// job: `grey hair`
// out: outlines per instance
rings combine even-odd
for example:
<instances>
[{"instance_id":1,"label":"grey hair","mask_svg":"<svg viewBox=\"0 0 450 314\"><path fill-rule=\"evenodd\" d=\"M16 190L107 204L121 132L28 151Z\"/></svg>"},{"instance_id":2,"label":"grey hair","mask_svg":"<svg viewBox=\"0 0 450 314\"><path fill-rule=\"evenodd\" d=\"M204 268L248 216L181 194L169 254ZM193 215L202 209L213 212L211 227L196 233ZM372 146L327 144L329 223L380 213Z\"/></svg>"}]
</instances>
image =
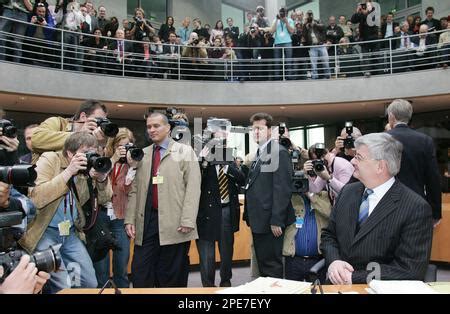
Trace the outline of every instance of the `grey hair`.
<instances>
[{"instance_id":1,"label":"grey hair","mask_svg":"<svg viewBox=\"0 0 450 314\"><path fill-rule=\"evenodd\" d=\"M363 145L367 146L370 154L370 157L376 160L382 160L386 161L389 172L391 176L397 175L400 170L403 147L402 143L393 138L390 134L386 133L373 133L371 134L365 135L356 139L355 144L356 149Z\"/></svg>"},{"instance_id":2,"label":"grey hair","mask_svg":"<svg viewBox=\"0 0 450 314\"><path fill-rule=\"evenodd\" d=\"M387 114L392 114L397 121L399 122L408 123L411 119L413 111L412 105L409 101L402 99L396 99L389 105L386 111Z\"/></svg>"},{"instance_id":3,"label":"grey hair","mask_svg":"<svg viewBox=\"0 0 450 314\"><path fill-rule=\"evenodd\" d=\"M402 28L407 25L409 26L409 22L407 21L403 21L402 23L401 21L400 27Z\"/></svg>"}]
</instances>

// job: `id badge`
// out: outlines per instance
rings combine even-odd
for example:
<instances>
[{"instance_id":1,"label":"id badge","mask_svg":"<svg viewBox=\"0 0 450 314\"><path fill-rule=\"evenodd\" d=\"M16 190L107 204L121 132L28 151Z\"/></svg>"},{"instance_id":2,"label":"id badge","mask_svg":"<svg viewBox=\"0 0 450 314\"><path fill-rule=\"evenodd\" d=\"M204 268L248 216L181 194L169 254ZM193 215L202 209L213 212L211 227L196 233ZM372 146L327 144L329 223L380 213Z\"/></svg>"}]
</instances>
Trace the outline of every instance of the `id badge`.
<instances>
[{"instance_id":1,"label":"id badge","mask_svg":"<svg viewBox=\"0 0 450 314\"><path fill-rule=\"evenodd\" d=\"M58 224L59 234L61 236L69 236L70 232L70 221L66 220L63 221Z\"/></svg>"},{"instance_id":2,"label":"id badge","mask_svg":"<svg viewBox=\"0 0 450 314\"><path fill-rule=\"evenodd\" d=\"M163 184L164 181L163 176L161 176L157 175L159 176L154 176L152 180L152 183L157 185L162 184Z\"/></svg>"},{"instance_id":3,"label":"id badge","mask_svg":"<svg viewBox=\"0 0 450 314\"><path fill-rule=\"evenodd\" d=\"M296 219L296 228L298 229L302 228L304 223L304 219L303 217L297 216Z\"/></svg>"}]
</instances>

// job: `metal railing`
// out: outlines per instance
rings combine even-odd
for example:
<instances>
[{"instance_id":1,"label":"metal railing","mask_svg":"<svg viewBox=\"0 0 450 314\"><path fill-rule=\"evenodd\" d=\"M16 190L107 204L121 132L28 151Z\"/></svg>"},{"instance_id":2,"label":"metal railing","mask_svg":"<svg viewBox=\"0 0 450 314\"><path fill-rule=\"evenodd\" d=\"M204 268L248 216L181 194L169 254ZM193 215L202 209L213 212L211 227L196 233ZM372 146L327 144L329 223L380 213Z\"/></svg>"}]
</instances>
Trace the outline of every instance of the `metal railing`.
<instances>
[{"instance_id":1,"label":"metal railing","mask_svg":"<svg viewBox=\"0 0 450 314\"><path fill-rule=\"evenodd\" d=\"M403 72L446 67L450 61L450 43L443 45L436 44L426 45L426 49L411 45L406 48L401 48L403 38L380 39L375 41L323 46L304 46L288 48L262 47L244 48L172 46L175 53L152 53L153 43L145 43L138 41L125 40L123 45L119 45L117 39L100 36L99 41L106 43L100 48L93 35L56 28L46 30L52 34L47 33L47 39L41 38L44 32L39 32L39 38L9 33L0 30L0 60L15 62L64 70L77 71L107 75L180 80L235 81L296 80L342 78L375 75L385 75ZM276 49L281 49L281 58L277 59L273 57ZM366 52L367 45L377 46L376 51ZM450 30L445 30L428 34L438 39L440 33ZM411 35L407 41L411 44L418 35ZM292 49L292 58L286 58L287 49ZM170 45L163 46L163 51L170 51ZM37 27L33 24L26 23L30 27ZM15 23L24 23L18 21L10 20ZM1 16L0 19L11 19ZM321 53L325 55L314 56ZM148 45L148 50L143 45Z\"/></svg>"}]
</instances>

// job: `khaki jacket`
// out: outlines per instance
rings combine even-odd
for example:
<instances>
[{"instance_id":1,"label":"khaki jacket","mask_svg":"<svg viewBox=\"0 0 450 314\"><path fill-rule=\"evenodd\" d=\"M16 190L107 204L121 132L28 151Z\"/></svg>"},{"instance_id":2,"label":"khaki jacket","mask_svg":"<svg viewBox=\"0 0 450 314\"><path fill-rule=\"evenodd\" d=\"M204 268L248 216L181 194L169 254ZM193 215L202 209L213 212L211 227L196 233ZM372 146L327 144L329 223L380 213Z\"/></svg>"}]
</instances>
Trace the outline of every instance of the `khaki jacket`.
<instances>
[{"instance_id":1,"label":"khaki jacket","mask_svg":"<svg viewBox=\"0 0 450 314\"><path fill-rule=\"evenodd\" d=\"M34 251L37 245L54 216L60 203L68 192L69 189L61 174L68 165L68 160L63 156L62 152L46 152L38 159L36 170L38 175L35 182L36 186L30 190L30 197L37 209L36 215L33 221L29 224L26 232L19 242L22 247L30 253ZM79 201L75 197L76 206L78 213L78 217L75 222L75 226L79 233L79 237L83 239L82 229L86 221L82 207L89 199L89 193L86 176L77 176L76 185ZM103 204L111 200L112 194L112 189L108 179L103 183L99 183L94 181L98 190L98 204Z\"/></svg>"},{"instance_id":2,"label":"khaki jacket","mask_svg":"<svg viewBox=\"0 0 450 314\"><path fill-rule=\"evenodd\" d=\"M313 199L311 202L311 206L315 209L315 215L318 233L317 237L319 252L320 254L320 242L322 229L326 227L328 223L331 211L331 206L328 195L326 191L322 191L322 192L314 194ZM295 223L286 228L284 240L283 245L283 256L295 256L295 238L297 230ZM305 213L305 208L303 200L298 194L293 194L292 199L292 203L294 207L296 216L304 217Z\"/></svg>"},{"instance_id":3,"label":"khaki jacket","mask_svg":"<svg viewBox=\"0 0 450 314\"><path fill-rule=\"evenodd\" d=\"M67 138L72 134L72 130L73 124L67 119L60 117L50 117L40 124L34 131L32 137L32 150L33 152L32 163L35 164L39 158L40 154L44 152L53 151L61 151Z\"/></svg>"},{"instance_id":4,"label":"khaki jacket","mask_svg":"<svg viewBox=\"0 0 450 314\"><path fill-rule=\"evenodd\" d=\"M200 170L196 155L191 147L186 145L175 142L171 139L167 150L161 160L159 173L163 178L163 183L158 185L158 213L160 245L168 245L180 243L199 238L196 226L196 222L201 191L201 177ZM153 145L144 149L144 158L138 164L135 178L129 196L125 219L125 224L131 224L136 226L136 233L135 244L141 246L143 242L144 226L144 219L147 195L151 178L151 173L153 150ZM176 230L181 226L195 228L190 233L184 234Z\"/></svg>"}]
</instances>

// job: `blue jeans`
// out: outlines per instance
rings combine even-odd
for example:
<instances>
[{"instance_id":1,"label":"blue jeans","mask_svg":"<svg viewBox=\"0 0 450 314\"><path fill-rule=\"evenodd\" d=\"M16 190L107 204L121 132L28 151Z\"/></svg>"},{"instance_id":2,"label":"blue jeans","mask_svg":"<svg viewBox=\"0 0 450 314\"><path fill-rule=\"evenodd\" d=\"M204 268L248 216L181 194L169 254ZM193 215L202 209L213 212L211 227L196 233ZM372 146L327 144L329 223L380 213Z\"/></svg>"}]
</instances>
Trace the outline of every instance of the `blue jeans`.
<instances>
[{"instance_id":1,"label":"blue jeans","mask_svg":"<svg viewBox=\"0 0 450 314\"><path fill-rule=\"evenodd\" d=\"M95 275L95 271L90 257L85 246L77 236L73 227L70 230L69 236L60 236L57 228L48 227L37 245L36 250L41 251L49 248L50 245L62 244L60 251L61 259L61 268L56 272L51 273L51 277L44 290L47 293L55 293L66 288L97 288L97 281Z\"/></svg>"},{"instance_id":2,"label":"blue jeans","mask_svg":"<svg viewBox=\"0 0 450 314\"><path fill-rule=\"evenodd\" d=\"M312 79L317 79L318 77L318 73L317 66L319 59L322 65L322 69L324 70L326 78L330 78L331 74L330 72L328 51L325 46L321 47L316 47L310 48L309 54L310 54L311 63L312 69Z\"/></svg>"},{"instance_id":3,"label":"blue jeans","mask_svg":"<svg viewBox=\"0 0 450 314\"><path fill-rule=\"evenodd\" d=\"M276 67L275 76L275 80L279 79L283 80L284 78L289 79L293 79L292 75L291 77L292 71L292 66L293 61L291 60L293 55L292 43L286 43L284 44L278 44L273 47L275 47L274 52L274 58L278 61L274 61L277 63ZM285 71L285 75L283 78L282 71L282 66L281 62L277 59L281 59L282 57L282 53L284 50L284 56L285 60L284 65Z\"/></svg>"},{"instance_id":4,"label":"blue jeans","mask_svg":"<svg viewBox=\"0 0 450 314\"><path fill-rule=\"evenodd\" d=\"M10 20L4 19L0 19L0 60L5 60L5 47L7 43L4 39L9 35L1 33L5 32L18 35L20 36L14 36L13 42L9 42L14 50L13 52L15 56L14 61L16 62L20 62L20 58L22 55L22 41L27 29L27 25L19 22L15 22ZM3 16L17 20L27 22L28 18L27 14L21 11L17 10L12 10L8 8L4 8Z\"/></svg>"},{"instance_id":5,"label":"blue jeans","mask_svg":"<svg viewBox=\"0 0 450 314\"><path fill-rule=\"evenodd\" d=\"M111 221L104 211L100 211L98 217L101 220L107 225L118 243L118 249L113 251L113 282L120 288L129 288L129 284L127 271L127 267L129 259L130 246L130 242L124 228L124 219L116 219ZM98 284L101 288L108 280L110 276L110 256L108 253L103 260L94 263Z\"/></svg>"}]
</instances>

